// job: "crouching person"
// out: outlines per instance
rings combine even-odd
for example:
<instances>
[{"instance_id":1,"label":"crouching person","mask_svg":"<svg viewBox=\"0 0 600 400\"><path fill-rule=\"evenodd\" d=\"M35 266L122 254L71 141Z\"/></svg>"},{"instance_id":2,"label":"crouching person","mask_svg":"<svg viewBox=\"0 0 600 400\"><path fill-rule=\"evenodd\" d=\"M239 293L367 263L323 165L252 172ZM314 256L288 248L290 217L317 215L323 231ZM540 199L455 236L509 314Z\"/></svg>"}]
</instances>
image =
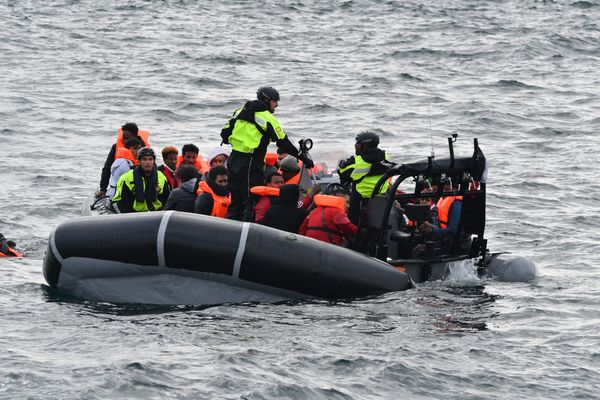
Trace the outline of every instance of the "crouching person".
<instances>
[{"instance_id":1,"label":"crouching person","mask_svg":"<svg viewBox=\"0 0 600 400\"><path fill-rule=\"evenodd\" d=\"M194 212L200 214L224 218L226 217L231 201L231 195L228 189L228 172L224 165L217 165L209 170L205 180L200 182L198 189L198 196L195 202L194 208Z\"/></svg>"},{"instance_id":2,"label":"crouching person","mask_svg":"<svg viewBox=\"0 0 600 400\"><path fill-rule=\"evenodd\" d=\"M197 197L198 182L200 175L195 165L183 164L176 170L175 175L178 181L181 182L181 186L173 190L170 194L166 204L163 210L170 210L194 213L195 202Z\"/></svg>"},{"instance_id":3,"label":"crouching person","mask_svg":"<svg viewBox=\"0 0 600 400\"><path fill-rule=\"evenodd\" d=\"M306 236L332 244L346 246L348 239L355 237L358 231L358 227L351 222L347 215L347 203L349 196L341 191L332 196L318 194L314 196L314 202L317 207L309 214L300 227L298 233Z\"/></svg>"},{"instance_id":4,"label":"crouching person","mask_svg":"<svg viewBox=\"0 0 600 400\"><path fill-rule=\"evenodd\" d=\"M162 210L170 194L170 188L166 178L162 172L156 170L156 156L154 150L148 147L143 147L138 152L137 157L139 164L137 167L122 175L119 179L114 197L112 199L113 208L119 213L141 212Z\"/></svg>"}]
</instances>

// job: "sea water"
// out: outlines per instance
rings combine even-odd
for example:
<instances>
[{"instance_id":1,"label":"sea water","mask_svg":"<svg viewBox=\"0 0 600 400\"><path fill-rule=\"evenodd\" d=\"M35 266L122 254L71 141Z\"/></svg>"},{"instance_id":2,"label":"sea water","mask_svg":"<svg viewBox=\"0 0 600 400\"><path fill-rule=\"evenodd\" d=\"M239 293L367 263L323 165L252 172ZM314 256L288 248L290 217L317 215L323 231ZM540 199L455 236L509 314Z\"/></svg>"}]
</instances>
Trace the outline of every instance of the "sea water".
<instances>
[{"instance_id":1,"label":"sea water","mask_svg":"<svg viewBox=\"0 0 600 400\"><path fill-rule=\"evenodd\" d=\"M177 1L0 1L0 231L24 248L26 259L0 259L0 399L203 398L292 399L600 399L599 184L600 72L600 3L596 1L384 1L380 0L219 2ZM434 150L436 157L447 157L447 136L457 131L456 155L471 155L473 138L478 138L489 163L486 233L491 251L509 252L532 259L539 267L539 279L528 283L503 283L463 274L449 281L425 283L413 290L348 302L317 301L277 304L231 304L207 308L194 306L158 307L93 303L57 294L46 288L41 269L49 234L58 223L79 216L82 202L98 188L100 170L119 126L130 120L149 130L154 148L195 142L204 154L220 143L219 131L235 109L264 85L276 86L282 97L276 114L291 139L313 138L313 157L333 165L353 152L354 136L364 129L376 132L393 162L422 160Z\"/></svg>"}]
</instances>

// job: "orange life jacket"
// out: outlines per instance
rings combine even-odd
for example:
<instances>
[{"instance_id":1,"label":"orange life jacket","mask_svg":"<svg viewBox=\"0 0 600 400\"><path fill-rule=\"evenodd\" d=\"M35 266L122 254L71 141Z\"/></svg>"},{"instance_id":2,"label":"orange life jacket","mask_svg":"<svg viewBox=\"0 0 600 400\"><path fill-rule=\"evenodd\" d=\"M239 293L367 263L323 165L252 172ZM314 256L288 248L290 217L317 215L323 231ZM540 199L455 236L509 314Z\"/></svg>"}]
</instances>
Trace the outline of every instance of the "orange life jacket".
<instances>
[{"instance_id":1,"label":"orange life jacket","mask_svg":"<svg viewBox=\"0 0 600 400\"><path fill-rule=\"evenodd\" d=\"M10 247L7 247L7 253L4 253L0 252L0 257L13 257L11 256L18 257L23 257L23 254Z\"/></svg>"},{"instance_id":2,"label":"orange life jacket","mask_svg":"<svg viewBox=\"0 0 600 400\"><path fill-rule=\"evenodd\" d=\"M342 197L329 195L318 194L313 197L314 202L317 206L326 207L330 207L337 208L346 213L346 206L345 201Z\"/></svg>"},{"instance_id":3,"label":"orange life jacket","mask_svg":"<svg viewBox=\"0 0 600 400\"><path fill-rule=\"evenodd\" d=\"M120 158L124 158L133 162L134 165L138 165L138 161L133 155L129 148L123 147L121 148L117 148L115 155L115 160Z\"/></svg>"},{"instance_id":4,"label":"orange life jacket","mask_svg":"<svg viewBox=\"0 0 600 400\"><path fill-rule=\"evenodd\" d=\"M267 152L265 158L265 164L268 166L274 166L278 160L278 155L277 153Z\"/></svg>"},{"instance_id":5,"label":"orange life jacket","mask_svg":"<svg viewBox=\"0 0 600 400\"><path fill-rule=\"evenodd\" d=\"M231 203L231 193L226 196L220 196L214 193L212 189L206 181L201 181L198 188L197 193L199 195L203 193L208 193L212 196L213 200L213 208L210 215L212 216L224 218L226 217L229 207Z\"/></svg>"},{"instance_id":6,"label":"orange life jacket","mask_svg":"<svg viewBox=\"0 0 600 400\"><path fill-rule=\"evenodd\" d=\"M259 196L263 196L278 197L280 192L280 189L276 187L264 186L253 186L255 187L250 188L250 192L255 195Z\"/></svg>"},{"instance_id":7,"label":"orange life jacket","mask_svg":"<svg viewBox=\"0 0 600 400\"><path fill-rule=\"evenodd\" d=\"M439 227L443 229L443 228L447 228L448 221L450 208L455 200L459 200L462 201L462 196L449 196L447 197L443 197L439 199L437 203L439 223Z\"/></svg>"},{"instance_id":8,"label":"orange life jacket","mask_svg":"<svg viewBox=\"0 0 600 400\"><path fill-rule=\"evenodd\" d=\"M146 131L139 130L137 136L141 139L142 139L145 144L146 148L151 146L149 140L149 133L150 132ZM125 146L123 138L123 132L121 128L119 128L117 137L116 148L117 152L120 148L125 148Z\"/></svg>"},{"instance_id":9,"label":"orange life jacket","mask_svg":"<svg viewBox=\"0 0 600 400\"><path fill-rule=\"evenodd\" d=\"M199 153L197 158L196 161L194 165L195 165L197 169L200 173L205 174L210 168L208 164ZM177 159L177 163L176 166L178 167L182 164L184 160L184 156L183 155L179 155Z\"/></svg>"}]
</instances>

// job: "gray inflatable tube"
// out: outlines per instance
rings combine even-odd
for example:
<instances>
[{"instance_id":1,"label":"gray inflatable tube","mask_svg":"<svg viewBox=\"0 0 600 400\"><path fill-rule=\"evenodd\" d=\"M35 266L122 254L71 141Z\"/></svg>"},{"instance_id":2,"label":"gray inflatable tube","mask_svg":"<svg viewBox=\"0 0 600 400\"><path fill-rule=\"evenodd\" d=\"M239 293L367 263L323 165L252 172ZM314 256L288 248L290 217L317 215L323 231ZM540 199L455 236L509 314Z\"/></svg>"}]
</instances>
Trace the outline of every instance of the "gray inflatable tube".
<instances>
[{"instance_id":1,"label":"gray inflatable tube","mask_svg":"<svg viewBox=\"0 0 600 400\"><path fill-rule=\"evenodd\" d=\"M44 262L44 276L50 287L87 300L117 303L172 304L213 304L247 302L275 302L293 299L319 298L328 299L346 299L408 289L415 286L408 276L383 262L341 247L259 225L187 213L169 211L160 212L83 217L61 223L51 234Z\"/></svg>"}]
</instances>

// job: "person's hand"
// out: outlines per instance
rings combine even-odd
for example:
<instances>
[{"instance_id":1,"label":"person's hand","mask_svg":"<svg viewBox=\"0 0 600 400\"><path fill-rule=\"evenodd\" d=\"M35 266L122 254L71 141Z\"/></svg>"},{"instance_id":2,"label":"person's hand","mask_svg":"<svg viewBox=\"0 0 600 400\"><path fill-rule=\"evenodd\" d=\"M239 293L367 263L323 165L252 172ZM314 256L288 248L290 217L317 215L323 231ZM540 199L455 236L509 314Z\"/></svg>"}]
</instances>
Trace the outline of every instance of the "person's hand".
<instances>
[{"instance_id":1,"label":"person's hand","mask_svg":"<svg viewBox=\"0 0 600 400\"><path fill-rule=\"evenodd\" d=\"M95 194L96 199L97 198L100 198L106 196L106 191L102 190L98 190Z\"/></svg>"},{"instance_id":2,"label":"person's hand","mask_svg":"<svg viewBox=\"0 0 600 400\"><path fill-rule=\"evenodd\" d=\"M305 166L310 169L314 167L314 163L311 159L304 155L302 155L297 158L301 161L302 161Z\"/></svg>"},{"instance_id":3,"label":"person's hand","mask_svg":"<svg viewBox=\"0 0 600 400\"><path fill-rule=\"evenodd\" d=\"M424 232L427 233L429 233L433 231L433 226L430 222L426 221L425 221L420 225L419 229Z\"/></svg>"}]
</instances>

